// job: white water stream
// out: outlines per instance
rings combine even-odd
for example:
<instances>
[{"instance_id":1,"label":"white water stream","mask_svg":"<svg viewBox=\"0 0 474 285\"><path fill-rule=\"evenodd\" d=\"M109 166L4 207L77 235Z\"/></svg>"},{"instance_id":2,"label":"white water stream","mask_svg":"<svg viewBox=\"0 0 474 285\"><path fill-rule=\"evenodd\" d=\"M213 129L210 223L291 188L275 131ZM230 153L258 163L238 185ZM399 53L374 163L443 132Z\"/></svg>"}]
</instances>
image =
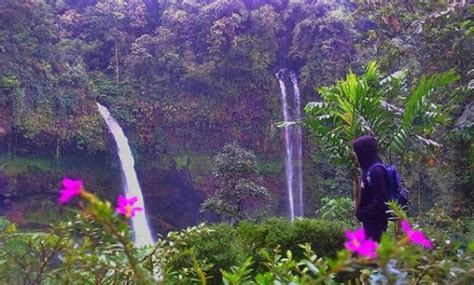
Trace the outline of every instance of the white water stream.
<instances>
[{"instance_id":1,"label":"white water stream","mask_svg":"<svg viewBox=\"0 0 474 285\"><path fill-rule=\"evenodd\" d=\"M116 143L122 170L123 184L123 189L124 195L128 198L134 196L138 197L135 206L143 207L143 211L136 212L136 214L132 219L132 225L134 233L135 245L139 247L141 246L153 244L154 242L146 217L145 204L134 166L134 159L128 143L128 140L119 124L117 122L111 115L107 108L98 103L97 104L100 113L104 119Z\"/></svg>"},{"instance_id":2,"label":"white water stream","mask_svg":"<svg viewBox=\"0 0 474 285\"><path fill-rule=\"evenodd\" d=\"M297 124L292 124L284 126L285 152L285 171L290 218L293 222L295 216L303 216L304 212L303 191L302 166L302 134L301 127ZM281 92L282 110L283 118L284 122L299 121L301 118L301 109L300 93L296 76L293 72L290 73L290 77L293 87L293 98L289 98L284 80L287 69L282 69L275 75L278 79Z\"/></svg>"}]
</instances>

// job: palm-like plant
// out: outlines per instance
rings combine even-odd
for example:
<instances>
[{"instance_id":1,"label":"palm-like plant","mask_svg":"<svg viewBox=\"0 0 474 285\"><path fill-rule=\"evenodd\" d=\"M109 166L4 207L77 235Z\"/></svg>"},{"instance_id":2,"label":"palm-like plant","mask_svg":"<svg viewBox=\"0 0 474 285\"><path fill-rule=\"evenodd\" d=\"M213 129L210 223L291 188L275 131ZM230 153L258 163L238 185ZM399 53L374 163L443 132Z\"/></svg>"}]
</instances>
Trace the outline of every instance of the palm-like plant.
<instances>
[{"instance_id":1,"label":"palm-like plant","mask_svg":"<svg viewBox=\"0 0 474 285\"><path fill-rule=\"evenodd\" d=\"M360 176L356 159L353 153L351 143L354 138L366 134L372 134L378 138L380 145L381 153L393 157L402 158L408 145L414 141L422 144L440 146L435 141L425 138L443 118L441 107L434 104L429 100L430 95L437 89L447 86L459 78L454 71L423 77L415 87L409 96L405 96L403 85L404 73L398 72L382 80L382 77L376 62L371 62L367 67L365 73L359 76L351 72L342 80L338 81L335 85L318 89L322 99L318 102L309 102L305 108L307 116L303 123L312 130L316 136L320 138L322 147L336 163L347 165L350 169L352 179L354 195L357 205L360 191Z\"/></svg>"}]
</instances>

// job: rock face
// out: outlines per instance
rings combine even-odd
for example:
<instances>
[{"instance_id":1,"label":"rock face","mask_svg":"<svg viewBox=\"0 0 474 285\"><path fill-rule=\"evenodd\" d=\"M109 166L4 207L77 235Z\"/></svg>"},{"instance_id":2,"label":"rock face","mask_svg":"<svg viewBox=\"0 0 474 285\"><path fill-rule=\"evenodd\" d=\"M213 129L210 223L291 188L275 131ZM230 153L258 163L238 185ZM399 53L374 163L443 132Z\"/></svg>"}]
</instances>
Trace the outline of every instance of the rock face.
<instances>
[{"instance_id":1,"label":"rock face","mask_svg":"<svg viewBox=\"0 0 474 285\"><path fill-rule=\"evenodd\" d=\"M193 177L188 170L178 170L173 168L168 170L153 168L155 169L138 170L138 174L145 200L147 213L150 218L150 224L154 231L162 235L171 230L184 228L202 222L215 222L220 220L220 217L211 213L200 211L200 205L205 199L207 194L204 192L213 192L212 178L208 177ZM284 197L284 193L272 193L273 197L278 197L268 209L273 212L286 213L287 206ZM268 175L264 177L263 185L271 190L278 190L283 189L281 176L277 175ZM196 180L207 180L204 182L199 182ZM258 208L253 210L258 213Z\"/></svg>"},{"instance_id":2,"label":"rock face","mask_svg":"<svg viewBox=\"0 0 474 285\"><path fill-rule=\"evenodd\" d=\"M16 200L32 196L39 194L51 194L58 193L53 181L59 181L59 179L56 179L54 175L50 176L40 173L27 173L29 174L24 174L12 176L8 176L0 174L0 196L10 199L14 199Z\"/></svg>"},{"instance_id":3,"label":"rock face","mask_svg":"<svg viewBox=\"0 0 474 285\"><path fill-rule=\"evenodd\" d=\"M459 118L456 123L456 127L460 129L468 128L474 125L474 102L472 102L467 105L462 114Z\"/></svg>"},{"instance_id":4,"label":"rock face","mask_svg":"<svg viewBox=\"0 0 474 285\"><path fill-rule=\"evenodd\" d=\"M179 229L205 221L215 221L219 218L213 215L200 212L200 206L205 198L202 192L197 189L193 184L193 180L188 171L175 169L165 170L155 168L142 171L138 170L140 182L144 195L148 217L152 217L150 223L153 229L160 234L164 234L173 229Z\"/></svg>"}]
</instances>

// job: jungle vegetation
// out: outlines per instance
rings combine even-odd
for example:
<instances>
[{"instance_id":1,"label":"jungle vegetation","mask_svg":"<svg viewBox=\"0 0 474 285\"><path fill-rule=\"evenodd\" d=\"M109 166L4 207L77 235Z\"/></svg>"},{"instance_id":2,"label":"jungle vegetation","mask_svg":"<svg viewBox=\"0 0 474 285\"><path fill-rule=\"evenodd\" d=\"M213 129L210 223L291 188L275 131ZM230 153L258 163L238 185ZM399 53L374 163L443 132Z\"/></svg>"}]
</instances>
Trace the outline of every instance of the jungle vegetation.
<instances>
[{"instance_id":1,"label":"jungle vegetation","mask_svg":"<svg viewBox=\"0 0 474 285\"><path fill-rule=\"evenodd\" d=\"M412 284L427 282L469 284L473 277L472 251L474 195L474 123L473 8L467 1L259 0L1 0L0 5L0 214L7 219L0 219L0 284L150 284L154 283L268 284L294 282L305 284L331 284L382 279L391 284L401 278ZM354 259L344 247L344 230L358 227L351 213L360 177L350 146L351 139L366 132L379 137L384 159L398 166L409 189L411 202L408 215L392 205L393 212L409 223L401 239L391 232L380 242L375 269L363 255ZM120 176L114 145L97 110L96 101L108 107L125 131L137 162L136 168L145 195L152 205L152 224L163 235L156 245L140 249L134 248L126 219L115 213L110 203L120 191ZM297 74L306 116L297 123L303 125L305 217L292 223L286 220L287 208L283 178L280 100L276 72L285 67ZM56 205L59 184L64 175L81 179L92 196L82 197L81 207ZM411 238L418 225L433 244L430 250L415 244ZM195 226L199 221L233 221L229 223ZM242 201L255 195L258 199L243 206ZM213 210L217 216L201 212L201 208ZM260 202L265 204L266 211L256 211Z\"/></svg>"}]
</instances>

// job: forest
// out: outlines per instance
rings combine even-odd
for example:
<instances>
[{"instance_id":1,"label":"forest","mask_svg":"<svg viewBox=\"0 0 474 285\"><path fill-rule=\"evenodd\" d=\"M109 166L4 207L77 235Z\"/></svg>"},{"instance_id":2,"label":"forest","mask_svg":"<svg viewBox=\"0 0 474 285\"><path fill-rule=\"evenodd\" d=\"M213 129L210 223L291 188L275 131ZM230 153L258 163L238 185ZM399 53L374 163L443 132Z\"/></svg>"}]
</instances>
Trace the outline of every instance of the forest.
<instances>
[{"instance_id":1,"label":"forest","mask_svg":"<svg viewBox=\"0 0 474 285\"><path fill-rule=\"evenodd\" d=\"M474 52L474 6L467 1L339 0L0 0L0 284L472 284L474 280ZM386 202L388 228L379 241L368 237L360 221L359 211L370 178L353 147L353 140L366 134L376 138L381 161L396 167L408 196L408 203Z\"/></svg>"}]
</instances>

